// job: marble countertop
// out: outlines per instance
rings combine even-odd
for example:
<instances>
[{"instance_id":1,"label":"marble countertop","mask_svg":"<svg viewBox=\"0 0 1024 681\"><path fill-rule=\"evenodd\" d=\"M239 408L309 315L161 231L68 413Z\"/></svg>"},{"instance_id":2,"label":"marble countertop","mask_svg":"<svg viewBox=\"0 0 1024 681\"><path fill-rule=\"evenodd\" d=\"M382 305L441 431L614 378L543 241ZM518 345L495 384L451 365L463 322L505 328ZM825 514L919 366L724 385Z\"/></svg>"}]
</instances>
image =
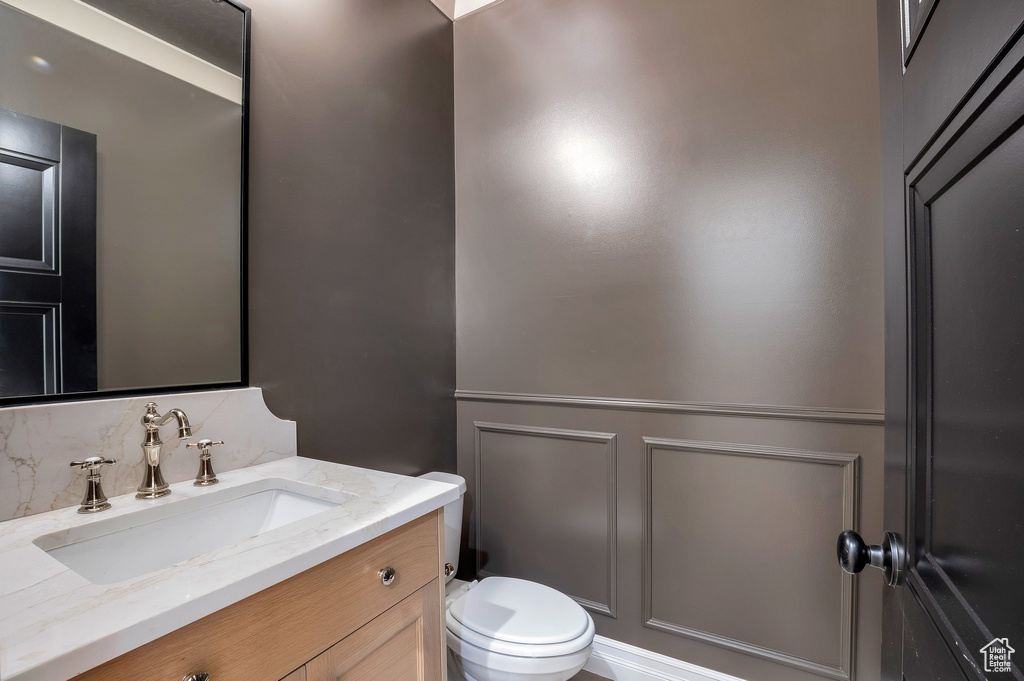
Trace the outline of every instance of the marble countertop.
<instances>
[{"instance_id":1,"label":"marble countertop","mask_svg":"<svg viewBox=\"0 0 1024 681\"><path fill-rule=\"evenodd\" d=\"M173 484L171 496L152 501L138 501L130 494L110 499L113 509L94 515L82 515L73 507L0 522L0 681L48 681L68 679L375 538L457 498L459 489L453 485L298 457L289 458L220 474L221 484L206 488L194 487L190 481ZM148 574L114 584L93 584L33 544L37 537L127 515L140 510L271 478L289 480L352 494L354 498L324 512Z\"/></svg>"}]
</instances>

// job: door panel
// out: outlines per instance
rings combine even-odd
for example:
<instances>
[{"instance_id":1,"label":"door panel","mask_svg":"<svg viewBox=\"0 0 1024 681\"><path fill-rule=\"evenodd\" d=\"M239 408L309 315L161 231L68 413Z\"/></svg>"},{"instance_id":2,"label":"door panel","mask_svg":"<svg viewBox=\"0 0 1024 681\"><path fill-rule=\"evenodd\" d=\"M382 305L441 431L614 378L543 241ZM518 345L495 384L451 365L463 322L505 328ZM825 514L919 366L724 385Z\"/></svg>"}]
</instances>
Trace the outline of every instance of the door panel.
<instances>
[{"instance_id":1,"label":"door panel","mask_svg":"<svg viewBox=\"0 0 1024 681\"><path fill-rule=\"evenodd\" d=\"M1019 130L930 204L931 309L932 399L930 445L922 452L932 473L925 508L930 504L930 522L918 527L915 539L950 582L949 587L968 603L975 615L996 632L1023 634L1021 606L1024 601L1024 575L1017 563L1024 540L1024 525L1011 519L1024 487L1024 469L1012 465L1024 446L1024 391L1018 381L1024 374L1024 275L1024 131Z\"/></svg>"},{"instance_id":2,"label":"door panel","mask_svg":"<svg viewBox=\"0 0 1024 681\"><path fill-rule=\"evenodd\" d=\"M0 108L0 334L0 397L92 390L97 389L96 300L96 136Z\"/></svg>"},{"instance_id":3,"label":"door panel","mask_svg":"<svg viewBox=\"0 0 1024 681\"><path fill-rule=\"evenodd\" d=\"M0 365L0 395L25 394L42 394L53 392L56 376L54 338L54 308L25 305L0 304L0 357L5 358Z\"/></svg>"},{"instance_id":4,"label":"door panel","mask_svg":"<svg viewBox=\"0 0 1024 681\"><path fill-rule=\"evenodd\" d=\"M438 614L441 608L439 583L434 580L306 664L306 681L373 681L383 679L391 681L441 681L442 657L444 646Z\"/></svg>"},{"instance_id":5,"label":"door panel","mask_svg":"<svg viewBox=\"0 0 1024 681\"><path fill-rule=\"evenodd\" d=\"M1019 388L1024 378L1024 278L1024 129L1024 77L1019 76L1024 54L1016 43L989 70L989 77L961 93L963 105L946 128L934 130L933 142L914 161L906 182L908 251L911 433L907 490L908 596L904 603L903 673L911 681L942 678L986 678L980 649L995 637L1024 641L1024 583L1020 566L1024 528L1019 521L1020 499L1024 492L1024 430L1020 418L1024 397ZM966 50L973 55L999 49L1020 18L1001 15L1007 6L996 2L977 13L975 24L957 26L929 25L922 39L950 58ZM937 121L938 107L912 87L911 70L935 77L938 63L912 62L903 83L907 134ZM1002 17L1002 25L977 33L979 24ZM933 116L919 114L923 105Z\"/></svg>"},{"instance_id":6,"label":"door panel","mask_svg":"<svg viewBox=\"0 0 1024 681\"><path fill-rule=\"evenodd\" d=\"M1024 583L1019 565L1024 529L1016 519L1024 486L1022 407L1024 308L1024 163L1024 77L1010 75L971 112L960 129L908 179L914 422L908 531L911 585L950 649L965 651L957 657L966 675L984 679L980 649L995 637L1024 640ZM916 658L905 653L905 671L913 667ZM921 631L907 645L926 635Z\"/></svg>"},{"instance_id":7,"label":"door panel","mask_svg":"<svg viewBox=\"0 0 1024 681\"><path fill-rule=\"evenodd\" d=\"M52 211L54 191L53 166L33 162L6 154L0 154L0 226L0 257L6 262L42 263L46 254L46 237L52 235Z\"/></svg>"},{"instance_id":8,"label":"door panel","mask_svg":"<svg viewBox=\"0 0 1024 681\"><path fill-rule=\"evenodd\" d=\"M895 3L879 0L879 47L883 100L883 146L886 216L886 529L901 534L907 558L904 582L886 592L883 628L883 678L890 681L1024 680L1017 663L1009 672L985 672L982 648L995 638L1007 638L1011 647L1024 641L1024 526L1020 499L1024 497L1024 390L1024 181L1024 43L1020 40L1024 3L1008 1L935 0L930 17L919 22L920 38L903 74L889 46ZM905 24L902 41L912 32ZM903 216L891 208L903 205Z\"/></svg>"},{"instance_id":9,"label":"door panel","mask_svg":"<svg viewBox=\"0 0 1024 681\"><path fill-rule=\"evenodd\" d=\"M918 22L919 37L909 58L903 84L905 115L904 158L908 163L918 158L928 143L976 83L987 71L1013 36L1024 19L1024 4L1017 0L985 0L982 8L977 0L937 0L932 8L923 8L917 19L927 19L926 24ZM921 0L899 0L900 4L916 5ZM904 30L913 36L914 28L912 24Z\"/></svg>"}]
</instances>

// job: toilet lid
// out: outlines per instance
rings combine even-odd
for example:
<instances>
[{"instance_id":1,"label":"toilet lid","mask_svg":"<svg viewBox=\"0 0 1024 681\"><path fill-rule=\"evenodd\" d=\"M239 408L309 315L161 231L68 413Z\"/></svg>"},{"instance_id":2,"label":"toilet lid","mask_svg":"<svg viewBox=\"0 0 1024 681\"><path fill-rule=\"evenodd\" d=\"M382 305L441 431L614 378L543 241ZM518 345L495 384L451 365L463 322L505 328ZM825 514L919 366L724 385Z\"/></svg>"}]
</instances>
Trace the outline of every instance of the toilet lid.
<instances>
[{"instance_id":1,"label":"toilet lid","mask_svg":"<svg viewBox=\"0 0 1024 681\"><path fill-rule=\"evenodd\" d=\"M577 639L587 631L590 619L585 611L573 600L554 589L532 582L513 578L487 577L449 607L450 616L463 626L485 637L516 644L540 645L561 643Z\"/></svg>"}]
</instances>

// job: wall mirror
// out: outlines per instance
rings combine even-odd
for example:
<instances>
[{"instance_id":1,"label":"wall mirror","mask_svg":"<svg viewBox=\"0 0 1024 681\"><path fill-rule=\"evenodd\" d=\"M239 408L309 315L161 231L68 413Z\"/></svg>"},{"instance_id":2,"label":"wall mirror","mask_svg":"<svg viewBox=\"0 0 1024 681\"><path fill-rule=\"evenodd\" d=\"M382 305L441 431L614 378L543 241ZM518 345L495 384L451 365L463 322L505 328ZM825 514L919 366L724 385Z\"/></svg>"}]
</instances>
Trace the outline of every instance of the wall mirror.
<instances>
[{"instance_id":1,"label":"wall mirror","mask_svg":"<svg viewBox=\"0 0 1024 681\"><path fill-rule=\"evenodd\" d=\"M238 385L246 382L245 293L246 109L249 11L231 0L0 0L0 405L149 390Z\"/></svg>"}]
</instances>

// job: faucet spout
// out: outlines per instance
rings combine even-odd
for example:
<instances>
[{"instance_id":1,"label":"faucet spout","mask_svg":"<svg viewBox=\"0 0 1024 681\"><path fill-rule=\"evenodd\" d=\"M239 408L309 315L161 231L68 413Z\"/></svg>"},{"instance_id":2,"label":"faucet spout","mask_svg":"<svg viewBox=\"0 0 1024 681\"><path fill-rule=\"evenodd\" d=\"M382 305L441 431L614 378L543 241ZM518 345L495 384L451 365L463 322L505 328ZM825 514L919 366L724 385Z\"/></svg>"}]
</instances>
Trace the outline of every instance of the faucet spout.
<instances>
[{"instance_id":1,"label":"faucet spout","mask_svg":"<svg viewBox=\"0 0 1024 681\"><path fill-rule=\"evenodd\" d=\"M179 439L192 438L192 428L186 414L180 409L175 408L162 415L158 411L155 403L151 402L146 405L146 410L142 417L141 422L145 429L145 436L142 445L144 456L144 478L137 491L136 499L153 499L163 497L170 493L169 485L163 477L160 469L162 441L159 435L159 428L173 420L177 421Z\"/></svg>"},{"instance_id":2,"label":"faucet spout","mask_svg":"<svg viewBox=\"0 0 1024 681\"><path fill-rule=\"evenodd\" d=\"M161 418L157 424L159 426L167 425L173 417L177 422L178 428L178 435L180 439L184 439L192 437L192 429L187 416L181 409L175 408L170 410ZM153 404L155 412L155 403L149 403Z\"/></svg>"}]
</instances>

